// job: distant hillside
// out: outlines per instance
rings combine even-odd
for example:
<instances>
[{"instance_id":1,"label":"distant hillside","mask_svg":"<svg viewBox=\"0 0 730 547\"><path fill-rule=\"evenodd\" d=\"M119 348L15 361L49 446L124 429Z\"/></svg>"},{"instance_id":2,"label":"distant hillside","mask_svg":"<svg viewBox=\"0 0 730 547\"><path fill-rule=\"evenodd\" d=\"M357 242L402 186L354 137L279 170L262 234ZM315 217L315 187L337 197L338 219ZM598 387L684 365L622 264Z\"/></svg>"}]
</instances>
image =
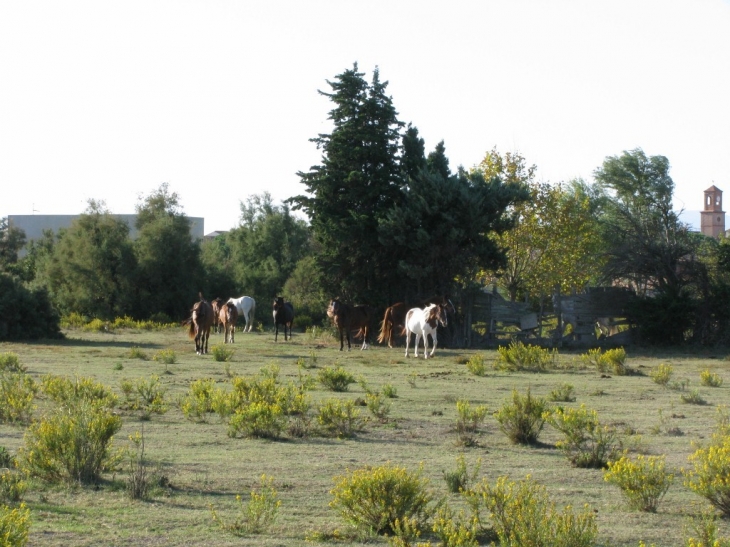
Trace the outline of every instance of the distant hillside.
<instances>
[{"instance_id":1,"label":"distant hillside","mask_svg":"<svg viewBox=\"0 0 730 547\"><path fill-rule=\"evenodd\" d=\"M680 216L681 221L689 224L694 231L700 231L701 227L701 212L698 210L685 210Z\"/></svg>"}]
</instances>

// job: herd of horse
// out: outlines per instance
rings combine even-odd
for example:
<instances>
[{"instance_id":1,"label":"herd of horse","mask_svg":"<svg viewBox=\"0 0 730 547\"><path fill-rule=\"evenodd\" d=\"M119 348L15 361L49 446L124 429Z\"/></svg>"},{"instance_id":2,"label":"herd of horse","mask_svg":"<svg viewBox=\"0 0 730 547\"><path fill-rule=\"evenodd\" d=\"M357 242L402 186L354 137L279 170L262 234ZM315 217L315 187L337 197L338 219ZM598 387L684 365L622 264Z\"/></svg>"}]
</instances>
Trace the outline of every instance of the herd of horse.
<instances>
[{"instance_id":1,"label":"herd of horse","mask_svg":"<svg viewBox=\"0 0 730 547\"><path fill-rule=\"evenodd\" d=\"M388 307L381 322L380 332L377 339L379 343L386 343L392 349L394 336L406 336L405 357L409 352L411 334L415 335L414 354L417 358L420 339L424 339L424 359L434 355L437 344L437 331L439 326L446 327L448 323L448 314L455 314L455 308L448 295L431 297L413 306L408 306L402 302ZM256 306L255 300L249 296L227 299L216 298L209 303L199 292L199 301L193 305L190 317L182 323L188 327L189 337L195 340L196 353L201 355L208 352L208 341L211 330L224 333L224 343L234 343L237 319L242 316L245 323L241 332L251 332ZM340 351L344 350L345 340L349 351L351 347L351 337L363 338L362 350L369 348L370 330L376 319L376 309L369 306L347 304L333 298L328 306L327 315L339 331ZM294 316L294 307L282 297L276 297L273 302L273 316L275 331L275 342L278 341L279 325L283 326L284 341L291 339ZM428 336L433 339L432 350L428 352Z\"/></svg>"}]
</instances>

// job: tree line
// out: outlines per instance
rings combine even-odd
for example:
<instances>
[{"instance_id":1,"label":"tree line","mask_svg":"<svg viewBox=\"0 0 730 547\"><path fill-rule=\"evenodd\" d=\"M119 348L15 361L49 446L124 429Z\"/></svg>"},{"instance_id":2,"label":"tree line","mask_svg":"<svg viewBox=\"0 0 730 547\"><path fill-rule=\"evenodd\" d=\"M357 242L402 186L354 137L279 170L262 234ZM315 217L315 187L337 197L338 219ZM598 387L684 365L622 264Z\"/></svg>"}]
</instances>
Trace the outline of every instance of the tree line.
<instances>
[{"instance_id":1,"label":"tree line","mask_svg":"<svg viewBox=\"0 0 730 547\"><path fill-rule=\"evenodd\" d=\"M635 290L638 297L632 313L647 343L729 343L730 313L724 305L730 295L730 248L725 238L713 239L692 232L672 207L673 184L665 156L647 156L640 148L609 157L595 170L593 184L580 179L551 184L535 180L536 167L519 154L490 149L476 166L452 170L443 140L429 153L416 126L402 122L376 68L369 83L356 64L335 77L321 94L333 104L328 116L332 129L309 140L321 151L320 163L298 173L305 192L276 204L268 193L250 196L240 204L240 225L210 241L194 241L177 195L164 184L140 201L136 209L138 238L131 240L128 226L108 213L103 202L90 201L86 210L70 228L29 243L22 259L18 253L25 244L24 235L0 221L0 282L7 288L0 297L0 310L12 300L11 293L39 301L50 317L73 312L104 319L122 316L176 320L186 316L199 291L209 297L248 294L265 303L283 293L309 322L321 322L330 297L383 308L397 301L414 302L434 294L449 294L456 300L495 285L511 300L529 300L537 307L549 306L554 290L566 293L592 285L618 284Z\"/></svg>"}]
</instances>

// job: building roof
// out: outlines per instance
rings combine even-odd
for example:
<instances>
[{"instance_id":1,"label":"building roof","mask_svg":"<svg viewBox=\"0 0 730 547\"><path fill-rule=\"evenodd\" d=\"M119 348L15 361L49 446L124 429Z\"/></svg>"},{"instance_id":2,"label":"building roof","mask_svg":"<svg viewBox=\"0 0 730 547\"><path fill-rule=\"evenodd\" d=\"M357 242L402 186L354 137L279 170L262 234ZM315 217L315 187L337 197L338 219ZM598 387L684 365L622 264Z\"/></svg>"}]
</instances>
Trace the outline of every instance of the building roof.
<instances>
[{"instance_id":1,"label":"building roof","mask_svg":"<svg viewBox=\"0 0 730 547\"><path fill-rule=\"evenodd\" d=\"M708 192L718 192L722 193L722 190L721 190L714 185L711 186L711 187L704 191L707 193Z\"/></svg>"}]
</instances>

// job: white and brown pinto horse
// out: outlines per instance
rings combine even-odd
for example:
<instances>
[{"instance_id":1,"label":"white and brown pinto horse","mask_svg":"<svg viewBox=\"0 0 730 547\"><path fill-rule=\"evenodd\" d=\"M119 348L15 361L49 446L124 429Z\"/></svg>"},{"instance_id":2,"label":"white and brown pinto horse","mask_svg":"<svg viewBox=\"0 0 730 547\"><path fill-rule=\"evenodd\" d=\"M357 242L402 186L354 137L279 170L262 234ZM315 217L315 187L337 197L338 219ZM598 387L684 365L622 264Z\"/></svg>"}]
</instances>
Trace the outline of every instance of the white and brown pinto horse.
<instances>
[{"instance_id":1,"label":"white and brown pinto horse","mask_svg":"<svg viewBox=\"0 0 730 547\"><path fill-rule=\"evenodd\" d=\"M382 321L379 335L377 341L384 344L387 340L388 347L393 348L393 337L404 334L405 321L407 308L405 303L399 302L387 308ZM412 307L418 307L423 308L433 304L440 304L450 313L455 314L455 308L448 295L441 296L433 296Z\"/></svg>"},{"instance_id":2,"label":"white and brown pinto horse","mask_svg":"<svg viewBox=\"0 0 730 547\"><path fill-rule=\"evenodd\" d=\"M430 334L433 339L433 346L429 355L433 357L437 344L437 329L438 325L447 326L447 318L445 307L440 304L432 304L424 309L418 308L411 309L406 313L405 326L403 333L406 337L406 345L405 356L408 356L411 333L415 334L414 355L418 358L418 347L421 336L424 342L424 357L426 360L429 356L428 349L428 335Z\"/></svg>"},{"instance_id":3,"label":"white and brown pinto horse","mask_svg":"<svg viewBox=\"0 0 730 547\"><path fill-rule=\"evenodd\" d=\"M217 319L222 327L224 335L224 343L234 343L235 328L238 317L238 312L236 307L232 302L227 302L221 305L218 314Z\"/></svg>"}]
</instances>

